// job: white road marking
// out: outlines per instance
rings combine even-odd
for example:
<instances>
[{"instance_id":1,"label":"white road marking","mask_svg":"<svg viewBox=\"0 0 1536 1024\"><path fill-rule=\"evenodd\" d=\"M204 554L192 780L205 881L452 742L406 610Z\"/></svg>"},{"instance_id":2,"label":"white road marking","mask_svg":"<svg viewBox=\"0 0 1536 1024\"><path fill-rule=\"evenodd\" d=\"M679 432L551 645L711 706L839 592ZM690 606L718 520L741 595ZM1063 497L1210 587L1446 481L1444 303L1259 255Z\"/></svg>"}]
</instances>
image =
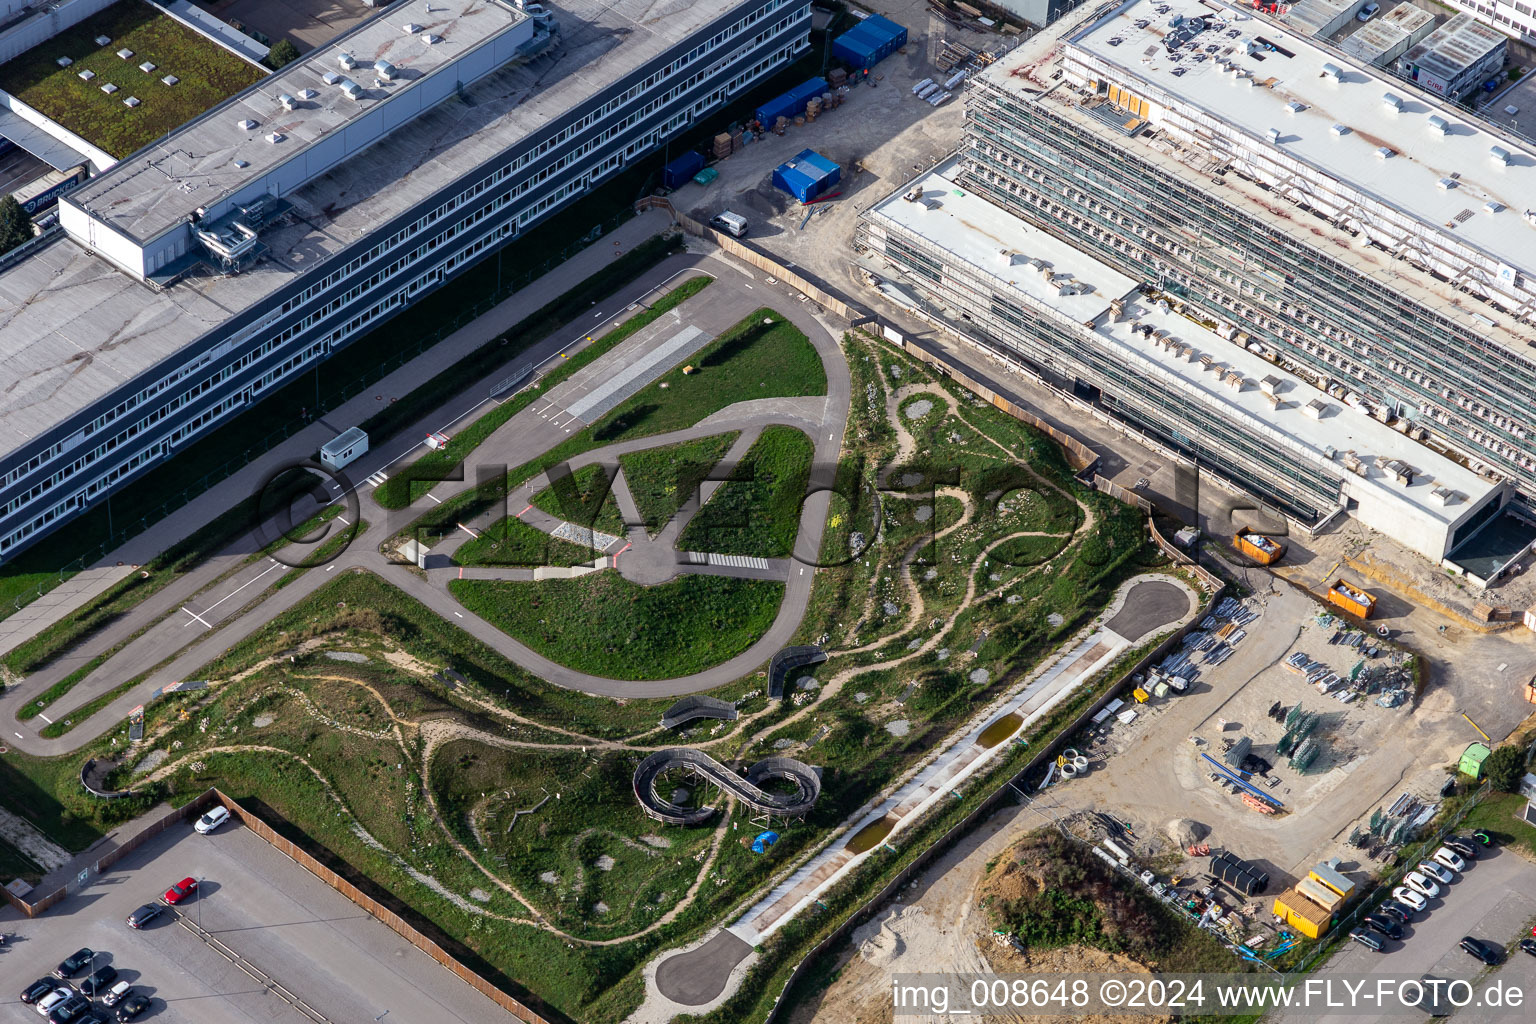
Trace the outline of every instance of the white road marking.
<instances>
[{"instance_id":1,"label":"white road marking","mask_svg":"<svg viewBox=\"0 0 1536 1024\"><path fill-rule=\"evenodd\" d=\"M23 735L19 733L14 733L15 736L19 739L24 739Z\"/></svg>"},{"instance_id":2,"label":"white road marking","mask_svg":"<svg viewBox=\"0 0 1536 1024\"><path fill-rule=\"evenodd\" d=\"M473 538L479 539L479 535L469 528L458 522L458 527L466 532Z\"/></svg>"},{"instance_id":3,"label":"white road marking","mask_svg":"<svg viewBox=\"0 0 1536 1024\"><path fill-rule=\"evenodd\" d=\"M342 516L337 516L337 519L345 525L350 526L350 522Z\"/></svg>"},{"instance_id":4,"label":"white road marking","mask_svg":"<svg viewBox=\"0 0 1536 1024\"><path fill-rule=\"evenodd\" d=\"M327 566L325 571L328 572L332 571L335 567L334 563Z\"/></svg>"},{"instance_id":5,"label":"white road marking","mask_svg":"<svg viewBox=\"0 0 1536 1024\"><path fill-rule=\"evenodd\" d=\"M213 627L203 618L184 606L180 609L189 614L194 619L210 629Z\"/></svg>"},{"instance_id":6,"label":"white road marking","mask_svg":"<svg viewBox=\"0 0 1536 1024\"><path fill-rule=\"evenodd\" d=\"M440 499L438 499L434 496L429 493L426 496L433 501L438 504L442 503Z\"/></svg>"},{"instance_id":7,"label":"white road marking","mask_svg":"<svg viewBox=\"0 0 1536 1024\"><path fill-rule=\"evenodd\" d=\"M45 723L52 724L52 720L45 715L40 713L36 716L42 719Z\"/></svg>"},{"instance_id":8,"label":"white road marking","mask_svg":"<svg viewBox=\"0 0 1536 1024\"><path fill-rule=\"evenodd\" d=\"M204 610L210 612L220 604L237 594L246 587L256 582L268 573L282 566L273 559L273 564L259 574L224 597L215 602Z\"/></svg>"},{"instance_id":9,"label":"white road marking","mask_svg":"<svg viewBox=\"0 0 1536 1024\"><path fill-rule=\"evenodd\" d=\"M458 617L463 618L463 614L456 611L453 613Z\"/></svg>"}]
</instances>

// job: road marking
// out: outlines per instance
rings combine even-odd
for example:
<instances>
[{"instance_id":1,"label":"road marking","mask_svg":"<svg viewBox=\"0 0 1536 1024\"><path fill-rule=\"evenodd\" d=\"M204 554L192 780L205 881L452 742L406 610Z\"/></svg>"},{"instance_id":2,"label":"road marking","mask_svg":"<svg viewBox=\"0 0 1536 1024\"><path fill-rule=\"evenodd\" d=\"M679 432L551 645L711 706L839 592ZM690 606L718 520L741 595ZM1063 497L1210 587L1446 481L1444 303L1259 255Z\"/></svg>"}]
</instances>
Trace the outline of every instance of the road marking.
<instances>
[{"instance_id":1,"label":"road marking","mask_svg":"<svg viewBox=\"0 0 1536 1024\"><path fill-rule=\"evenodd\" d=\"M529 510L533 507L530 502L521 512L517 513L516 518L520 518Z\"/></svg>"},{"instance_id":2,"label":"road marking","mask_svg":"<svg viewBox=\"0 0 1536 1024\"><path fill-rule=\"evenodd\" d=\"M180 609L193 617L192 618L201 623L206 627L211 629L213 627L203 618L184 606Z\"/></svg>"},{"instance_id":3,"label":"road marking","mask_svg":"<svg viewBox=\"0 0 1536 1024\"><path fill-rule=\"evenodd\" d=\"M454 613L457 617L462 618L463 618L463 614L456 611Z\"/></svg>"},{"instance_id":4,"label":"road marking","mask_svg":"<svg viewBox=\"0 0 1536 1024\"><path fill-rule=\"evenodd\" d=\"M19 733L14 733L15 736L19 739L24 739L23 735Z\"/></svg>"},{"instance_id":5,"label":"road marking","mask_svg":"<svg viewBox=\"0 0 1536 1024\"><path fill-rule=\"evenodd\" d=\"M35 717L41 718L44 722L49 724L53 724L51 719L50 719L45 715L40 713Z\"/></svg>"},{"instance_id":6,"label":"road marking","mask_svg":"<svg viewBox=\"0 0 1536 1024\"><path fill-rule=\"evenodd\" d=\"M600 318L602 315L602 311L597 311L593 316L594 319Z\"/></svg>"},{"instance_id":7,"label":"road marking","mask_svg":"<svg viewBox=\"0 0 1536 1024\"><path fill-rule=\"evenodd\" d=\"M464 568L461 566L459 569L458 578L461 579L463 578L463 574Z\"/></svg>"},{"instance_id":8,"label":"road marking","mask_svg":"<svg viewBox=\"0 0 1536 1024\"><path fill-rule=\"evenodd\" d=\"M749 288L747 289L751 289L754 287L750 284L744 283L744 287Z\"/></svg>"},{"instance_id":9,"label":"road marking","mask_svg":"<svg viewBox=\"0 0 1536 1024\"><path fill-rule=\"evenodd\" d=\"M461 523L455 524L467 533L473 538L478 539L480 535L475 532Z\"/></svg>"},{"instance_id":10,"label":"road marking","mask_svg":"<svg viewBox=\"0 0 1536 1024\"><path fill-rule=\"evenodd\" d=\"M341 516L337 516L337 519L345 525L351 525L348 520Z\"/></svg>"},{"instance_id":11,"label":"road marking","mask_svg":"<svg viewBox=\"0 0 1536 1024\"><path fill-rule=\"evenodd\" d=\"M332 571L335 567L334 563L327 566L325 571L328 572Z\"/></svg>"},{"instance_id":12,"label":"road marking","mask_svg":"<svg viewBox=\"0 0 1536 1024\"><path fill-rule=\"evenodd\" d=\"M433 501L438 504L442 503L440 499L438 499L433 495L429 493L426 496Z\"/></svg>"},{"instance_id":13,"label":"road marking","mask_svg":"<svg viewBox=\"0 0 1536 1024\"><path fill-rule=\"evenodd\" d=\"M388 480L388 475L381 471L377 471L367 477L365 482L370 485L376 487L380 486Z\"/></svg>"},{"instance_id":14,"label":"road marking","mask_svg":"<svg viewBox=\"0 0 1536 1024\"><path fill-rule=\"evenodd\" d=\"M277 568L281 567L281 563L277 563L274 558L273 564L255 577L239 587L204 610L210 612L220 604L237 594L246 587L256 582L268 573Z\"/></svg>"}]
</instances>

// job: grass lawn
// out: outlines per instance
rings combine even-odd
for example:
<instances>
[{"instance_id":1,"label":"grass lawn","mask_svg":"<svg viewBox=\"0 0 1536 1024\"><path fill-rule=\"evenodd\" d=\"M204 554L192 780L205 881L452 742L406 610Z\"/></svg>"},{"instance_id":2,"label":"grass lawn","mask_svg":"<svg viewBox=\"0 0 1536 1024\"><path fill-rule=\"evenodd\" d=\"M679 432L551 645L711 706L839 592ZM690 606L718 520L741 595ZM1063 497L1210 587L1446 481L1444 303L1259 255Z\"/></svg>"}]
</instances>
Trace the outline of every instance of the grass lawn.
<instances>
[{"instance_id":1,"label":"grass lawn","mask_svg":"<svg viewBox=\"0 0 1536 1024\"><path fill-rule=\"evenodd\" d=\"M708 345L691 362L696 371L685 376L681 367L674 368L609 413L591 428L594 439L603 444L687 428L709 415L738 402L760 398L826 395L826 375L819 356L804 334L773 310L763 307L748 316Z\"/></svg>"},{"instance_id":2,"label":"grass lawn","mask_svg":"<svg viewBox=\"0 0 1536 1024\"><path fill-rule=\"evenodd\" d=\"M0 884L5 884L14 879L21 879L34 886L41 880L43 873L41 867L20 850L0 839Z\"/></svg>"},{"instance_id":3,"label":"grass lawn","mask_svg":"<svg viewBox=\"0 0 1536 1024\"><path fill-rule=\"evenodd\" d=\"M470 566L493 566L526 567L550 566L567 567L585 563L590 564L600 554L588 547L553 537L514 517L510 517L456 549L454 557L455 564Z\"/></svg>"},{"instance_id":4,"label":"grass lawn","mask_svg":"<svg viewBox=\"0 0 1536 1024\"><path fill-rule=\"evenodd\" d=\"M619 536L625 533L617 502L612 493L612 482L602 465L594 463L559 478L533 496L532 504L544 512L576 525Z\"/></svg>"},{"instance_id":5,"label":"grass lawn","mask_svg":"<svg viewBox=\"0 0 1536 1024\"><path fill-rule=\"evenodd\" d=\"M0 66L0 87L118 159L125 157L263 78L265 73L140 0L124 0ZM138 98L140 105L132 109L123 104L128 97ZM174 75L178 83L168 87L160 79ZM59 57L71 58L72 66L59 67ZM118 88L110 96L101 90L108 83ZM101 47L94 40L102 35L112 41ZM128 60L117 55L124 48L133 52ZM88 82L79 77L86 70L95 74ZM146 62L156 66L148 73L139 68Z\"/></svg>"},{"instance_id":6,"label":"grass lawn","mask_svg":"<svg viewBox=\"0 0 1536 1024\"><path fill-rule=\"evenodd\" d=\"M1458 826L1458 832L1465 833L1480 829L1487 831L1501 846L1509 846L1526 859L1536 860L1536 829L1520 820L1518 816L1526 803L1526 798L1517 794L1491 793L1471 810Z\"/></svg>"},{"instance_id":7,"label":"grass lawn","mask_svg":"<svg viewBox=\"0 0 1536 1024\"><path fill-rule=\"evenodd\" d=\"M814 452L814 444L803 432L787 426L770 426L753 443L730 480L720 485L683 531L678 546L687 550L765 557L785 557L792 553Z\"/></svg>"},{"instance_id":8,"label":"grass lawn","mask_svg":"<svg viewBox=\"0 0 1536 1024\"><path fill-rule=\"evenodd\" d=\"M612 571L569 580L522 582L458 580L449 584L454 595L470 610L553 661L579 671L616 679L663 679L700 672L745 651L761 637L774 620L785 589L781 583L690 574L650 588L631 583Z\"/></svg>"},{"instance_id":9,"label":"grass lawn","mask_svg":"<svg viewBox=\"0 0 1536 1024\"><path fill-rule=\"evenodd\" d=\"M738 430L695 440L631 453L619 457L626 484L649 533L654 536L666 526L681 507L692 498L715 464L724 457L740 435Z\"/></svg>"}]
</instances>

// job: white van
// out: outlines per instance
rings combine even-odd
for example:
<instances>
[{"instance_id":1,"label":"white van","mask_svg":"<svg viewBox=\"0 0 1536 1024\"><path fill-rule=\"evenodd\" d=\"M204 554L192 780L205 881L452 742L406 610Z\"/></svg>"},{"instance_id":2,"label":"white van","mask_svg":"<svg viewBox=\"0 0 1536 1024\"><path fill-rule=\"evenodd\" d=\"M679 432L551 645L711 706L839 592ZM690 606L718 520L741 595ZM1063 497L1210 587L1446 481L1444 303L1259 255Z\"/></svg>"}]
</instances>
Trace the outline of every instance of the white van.
<instances>
[{"instance_id":1,"label":"white van","mask_svg":"<svg viewBox=\"0 0 1536 1024\"><path fill-rule=\"evenodd\" d=\"M734 237L739 238L744 237L747 232L748 224L745 218L733 212L725 211L711 219L710 225L725 231Z\"/></svg>"}]
</instances>

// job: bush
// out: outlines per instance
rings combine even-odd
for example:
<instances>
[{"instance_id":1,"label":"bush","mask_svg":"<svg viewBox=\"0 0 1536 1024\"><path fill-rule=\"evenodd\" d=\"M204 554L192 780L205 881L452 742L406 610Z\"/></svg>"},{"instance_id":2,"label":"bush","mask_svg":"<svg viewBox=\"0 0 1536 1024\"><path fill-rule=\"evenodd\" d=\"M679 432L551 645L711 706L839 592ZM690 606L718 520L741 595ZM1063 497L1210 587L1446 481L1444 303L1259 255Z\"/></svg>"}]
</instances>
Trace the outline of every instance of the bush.
<instances>
[{"instance_id":1,"label":"bush","mask_svg":"<svg viewBox=\"0 0 1536 1024\"><path fill-rule=\"evenodd\" d=\"M1525 773L1526 761L1522 750L1515 746L1504 746L1493 751L1483 762L1484 774L1494 789L1503 792L1516 792Z\"/></svg>"},{"instance_id":2,"label":"bush","mask_svg":"<svg viewBox=\"0 0 1536 1024\"><path fill-rule=\"evenodd\" d=\"M296 60L301 56L298 49L291 41L284 39L278 41L270 50L267 56L263 59L263 63L275 71Z\"/></svg>"},{"instance_id":3,"label":"bush","mask_svg":"<svg viewBox=\"0 0 1536 1024\"><path fill-rule=\"evenodd\" d=\"M6 194L0 201L0 254L7 252L33 238L33 227L30 215L12 195Z\"/></svg>"}]
</instances>

